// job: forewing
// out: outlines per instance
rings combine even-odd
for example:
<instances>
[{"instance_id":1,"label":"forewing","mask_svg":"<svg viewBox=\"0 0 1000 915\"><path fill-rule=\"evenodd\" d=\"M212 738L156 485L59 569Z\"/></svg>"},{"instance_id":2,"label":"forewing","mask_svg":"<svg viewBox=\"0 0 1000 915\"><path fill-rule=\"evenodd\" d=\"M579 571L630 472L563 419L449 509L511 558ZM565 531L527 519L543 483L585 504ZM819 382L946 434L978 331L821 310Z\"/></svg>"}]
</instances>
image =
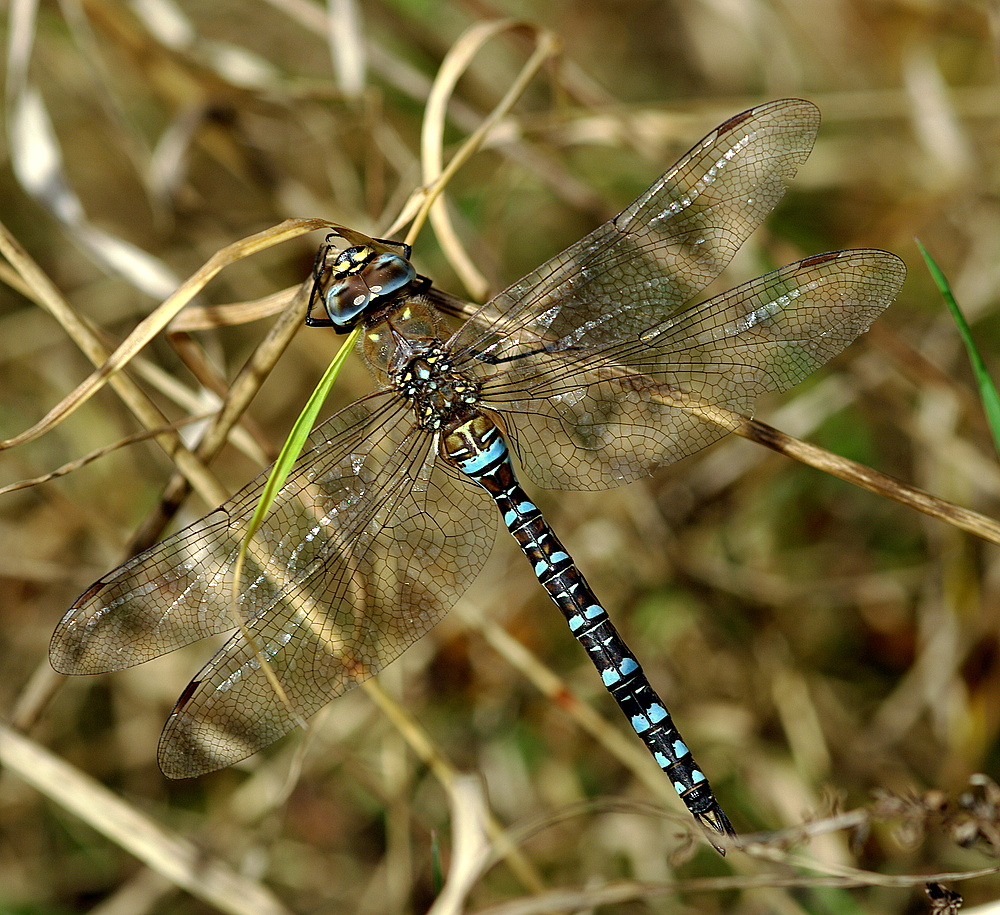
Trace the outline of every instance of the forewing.
<instances>
[{"instance_id":1,"label":"forewing","mask_svg":"<svg viewBox=\"0 0 1000 915\"><path fill-rule=\"evenodd\" d=\"M720 274L740 246L778 202L794 174L810 152L819 126L819 110L807 100L779 100L744 112L715 129L618 216L603 225L492 299L456 335L456 352L490 357L494 363L519 358L544 343L553 349L599 348L634 336L656 321L665 320Z\"/></svg>"},{"instance_id":2,"label":"forewing","mask_svg":"<svg viewBox=\"0 0 1000 915\"><path fill-rule=\"evenodd\" d=\"M563 489L601 489L643 477L658 467L695 452L731 431L732 425L710 419L713 405L741 414L751 413L755 399L764 391L782 391L799 382L861 335L896 296L905 276L904 264L895 256L879 250L853 250L818 255L787 266L676 313L668 319L636 329L633 338L594 350L540 353L510 363L483 384L481 402L501 414L527 475L540 485Z\"/></svg>"}]
</instances>

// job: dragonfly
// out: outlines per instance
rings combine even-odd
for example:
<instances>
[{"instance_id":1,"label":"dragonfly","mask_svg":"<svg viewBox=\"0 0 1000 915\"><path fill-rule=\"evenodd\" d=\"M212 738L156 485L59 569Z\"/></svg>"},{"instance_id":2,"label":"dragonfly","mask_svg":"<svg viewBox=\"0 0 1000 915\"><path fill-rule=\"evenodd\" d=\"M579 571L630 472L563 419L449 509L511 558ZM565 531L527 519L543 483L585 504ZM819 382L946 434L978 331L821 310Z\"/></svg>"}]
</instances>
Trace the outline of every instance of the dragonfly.
<instances>
[{"instance_id":1,"label":"dragonfly","mask_svg":"<svg viewBox=\"0 0 1000 915\"><path fill-rule=\"evenodd\" d=\"M774 207L813 146L821 118L813 103L788 98L737 114L706 136L625 210L484 304L454 330L429 280L415 272L407 245L367 238L348 247L329 236L316 258L306 324L347 332L361 326L360 348L378 388L316 427L259 529L235 599L229 584L241 541L267 477L262 474L212 513L128 561L88 588L59 623L50 646L50 663L63 674L93 674L129 668L207 636L238 630L187 686L164 726L158 748L158 765L171 778L196 776L235 763L282 737L321 707L380 670L433 627L472 584L495 543L498 514L594 664L602 681L698 823L712 835L735 837L735 831L663 702L570 555L519 482L518 473L544 488L590 490L622 486L701 449L732 431L715 413L749 414L758 395L794 386L864 333L895 297L906 273L900 258L876 249L845 250L808 257L705 300L697 299Z\"/></svg>"}]
</instances>

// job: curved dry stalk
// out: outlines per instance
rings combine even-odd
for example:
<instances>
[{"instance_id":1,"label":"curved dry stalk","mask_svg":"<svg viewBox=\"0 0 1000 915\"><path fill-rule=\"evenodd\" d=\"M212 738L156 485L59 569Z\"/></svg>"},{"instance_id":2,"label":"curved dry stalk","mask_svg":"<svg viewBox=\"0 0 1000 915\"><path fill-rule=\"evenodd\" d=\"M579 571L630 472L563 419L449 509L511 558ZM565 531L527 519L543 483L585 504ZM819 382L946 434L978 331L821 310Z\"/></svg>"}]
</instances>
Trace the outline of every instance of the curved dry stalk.
<instances>
[{"instance_id":1,"label":"curved dry stalk","mask_svg":"<svg viewBox=\"0 0 1000 915\"><path fill-rule=\"evenodd\" d=\"M856 876L783 876L769 875L686 879L666 882L616 881L594 887L576 888L556 888L537 895L478 909L475 915L547 915L555 911L574 911L675 897L679 894L731 892L737 890L755 890L779 888L809 889L819 887L847 889L863 887L885 887L906 889L924 886L929 883L939 883L974 879L997 873L997 868L983 868L978 870L924 875L889 876L867 871L858 871Z\"/></svg>"},{"instance_id":2,"label":"curved dry stalk","mask_svg":"<svg viewBox=\"0 0 1000 915\"><path fill-rule=\"evenodd\" d=\"M733 430L736 434L873 493L893 500L990 542L1000 545L1000 523L989 517L937 497L892 476L882 473L853 460L833 453L821 447L795 438L760 421L740 416L738 425Z\"/></svg>"},{"instance_id":3,"label":"curved dry stalk","mask_svg":"<svg viewBox=\"0 0 1000 915\"><path fill-rule=\"evenodd\" d=\"M296 286L273 293L257 300L213 305L190 305L171 322L168 328L169 332L187 333L244 324L280 313L288 308L299 287Z\"/></svg>"},{"instance_id":4,"label":"curved dry stalk","mask_svg":"<svg viewBox=\"0 0 1000 915\"><path fill-rule=\"evenodd\" d=\"M52 314L95 363L99 365L98 369L32 427L13 438L0 442L0 450L34 440L56 425L85 403L170 323L173 318L227 265L292 238L329 225L326 220L314 219L292 219L233 243L219 250L156 309L135 327L126 339L110 354L101 359L94 358L93 353L103 351L103 347L84 346L80 334L91 336L74 313L6 230L0 231L0 250L41 295L40 304Z\"/></svg>"},{"instance_id":5,"label":"curved dry stalk","mask_svg":"<svg viewBox=\"0 0 1000 915\"><path fill-rule=\"evenodd\" d=\"M235 317L230 310L186 315L175 323L175 318L223 267L273 244L330 224L322 220L293 220L221 249L130 333L129 337L110 355L87 338L82 329L70 335L79 342L84 339L99 369L30 429L0 445L5 448L30 441L61 422L109 381L117 387L125 380L117 374L163 329L191 329L248 317L246 311ZM287 308L231 388L220 413L198 448L198 456L205 461L217 451L262 380L301 323L302 308ZM453 158L448 168L434 180L434 187L425 198L426 206L417 210L411 231L416 233L447 181L478 148L491 126L507 112L549 52L540 49L517 83ZM140 539L160 529L172 506L179 503L189 488L188 473L171 480L159 512L147 522ZM73 327L76 315L59 297L42 295L39 299L66 329ZM529 887L540 889L540 879L521 856L515 855L511 865ZM474 28L464 47L475 52L487 36L512 24L484 29ZM256 318L287 302L287 292L269 298L249 318ZM225 495L211 482L201 482L200 491L209 501L221 501ZM9 256L22 275L30 274L34 265L23 263L12 243ZM454 771L450 777L440 766L434 768L445 787L454 782ZM444 80L436 95L443 100L455 85ZM401 728L420 755L421 742L415 739L412 729ZM490 831L500 838L502 829L494 822ZM169 448L170 454L179 455L178 448ZM383 708L393 704L386 699Z\"/></svg>"},{"instance_id":6,"label":"curved dry stalk","mask_svg":"<svg viewBox=\"0 0 1000 915\"><path fill-rule=\"evenodd\" d=\"M428 213L442 248L456 272L475 299L486 295L488 284L465 250L452 226L442 195L447 184L458 170L480 147L491 130L509 111L542 66L559 52L559 43L552 33L526 22L515 20L478 23L469 28L450 49L440 67L427 102L421 138L421 157L426 195L406 240L411 244ZM501 99L445 166L443 162L444 127L448 105L458 80L484 45L498 35L510 30L527 31L535 37L536 46L531 56Z\"/></svg>"},{"instance_id":7,"label":"curved dry stalk","mask_svg":"<svg viewBox=\"0 0 1000 915\"><path fill-rule=\"evenodd\" d=\"M289 910L261 883L240 874L223 861L188 839L161 826L116 794L0 721L0 763L61 807L78 817L174 884L221 911L235 915L289 915Z\"/></svg>"},{"instance_id":8,"label":"curved dry stalk","mask_svg":"<svg viewBox=\"0 0 1000 915\"><path fill-rule=\"evenodd\" d=\"M0 222L0 251L18 272L30 289L34 300L56 318L70 337L93 364L100 366L110 357L109 352L87 323L76 314L49 279L20 245L6 227ZM177 432L168 431L155 436L156 440L200 492L209 499L222 491L208 469L186 448ZM154 428L168 424L168 420L143 390L127 375L112 373L105 379L144 426ZM7 442L0 442L0 450L37 437L52 427L57 407L46 418L24 433ZM77 398L78 388L60 407Z\"/></svg>"},{"instance_id":9,"label":"curved dry stalk","mask_svg":"<svg viewBox=\"0 0 1000 915\"><path fill-rule=\"evenodd\" d=\"M427 915L458 915L465 911L466 898L488 868L491 858L491 849L486 837L487 822L489 817L487 800L481 785L471 778L462 776L453 786L451 793L451 821L453 825L452 860L448 875L441 892Z\"/></svg>"},{"instance_id":10,"label":"curved dry stalk","mask_svg":"<svg viewBox=\"0 0 1000 915\"><path fill-rule=\"evenodd\" d=\"M128 435L110 444L94 450L57 468L42 475L29 479L23 480L0 487L0 496L49 482L74 471L121 448L144 441L169 432L173 432L187 424L206 420L215 414L204 413L189 416L172 423Z\"/></svg>"},{"instance_id":11,"label":"curved dry stalk","mask_svg":"<svg viewBox=\"0 0 1000 915\"><path fill-rule=\"evenodd\" d=\"M658 394L666 403L689 411L747 439L881 496L886 497L994 543L1000 544L1000 523L988 517L929 494L898 479L882 473L850 459L834 454L819 446L800 440L762 422L683 394L660 390Z\"/></svg>"}]
</instances>

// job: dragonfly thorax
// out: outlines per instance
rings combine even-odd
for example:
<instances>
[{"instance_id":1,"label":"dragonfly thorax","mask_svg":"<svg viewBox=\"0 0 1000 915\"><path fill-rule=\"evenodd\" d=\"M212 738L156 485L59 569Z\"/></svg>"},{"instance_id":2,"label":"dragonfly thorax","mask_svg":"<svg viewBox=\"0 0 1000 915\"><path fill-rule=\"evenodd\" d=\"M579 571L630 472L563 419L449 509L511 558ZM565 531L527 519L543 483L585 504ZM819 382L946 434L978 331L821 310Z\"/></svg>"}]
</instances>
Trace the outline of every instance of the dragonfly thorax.
<instances>
[{"instance_id":1,"label":"dragonfly thorax","mask_svg":"<svg viewBox=\"0 0 1000 915\"><path fill-rule=\"evenodd\" d=\"M449 357L443 350L431 349L410 359L396 376L397 390L411 405L421 427L429 431L436 431L452 423L457 415L466 415L476 403L480 390L480 383L460 372L454 371Z\"/></svg>"}]
</instances>

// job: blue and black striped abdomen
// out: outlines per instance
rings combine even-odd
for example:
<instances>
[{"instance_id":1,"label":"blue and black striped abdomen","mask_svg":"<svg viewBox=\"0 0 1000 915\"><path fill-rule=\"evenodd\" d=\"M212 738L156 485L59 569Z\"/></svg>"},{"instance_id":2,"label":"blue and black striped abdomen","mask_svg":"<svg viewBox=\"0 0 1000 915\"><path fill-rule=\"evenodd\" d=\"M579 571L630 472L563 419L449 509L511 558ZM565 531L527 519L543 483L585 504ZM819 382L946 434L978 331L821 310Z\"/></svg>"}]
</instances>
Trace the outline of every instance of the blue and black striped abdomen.
<instances>
[{"instance_id":1,"label":"blue and black striped abdomen","mask_svg":"<svg viewBox=\"0 0 1000 915\"><path fill-rule=\"evenodd\" d=\"M517 482L504 436L487 414L471 411L442 433L441 456L486 489L496 502L505 524L533 567L536 576L566 618L571 630L586 650L606 686L690 811L699 821L722 834L735 835L706 778L683 741L666 708L649 683L644 672L573 561L540 512Z\"/></svg>"}]
</instances>

